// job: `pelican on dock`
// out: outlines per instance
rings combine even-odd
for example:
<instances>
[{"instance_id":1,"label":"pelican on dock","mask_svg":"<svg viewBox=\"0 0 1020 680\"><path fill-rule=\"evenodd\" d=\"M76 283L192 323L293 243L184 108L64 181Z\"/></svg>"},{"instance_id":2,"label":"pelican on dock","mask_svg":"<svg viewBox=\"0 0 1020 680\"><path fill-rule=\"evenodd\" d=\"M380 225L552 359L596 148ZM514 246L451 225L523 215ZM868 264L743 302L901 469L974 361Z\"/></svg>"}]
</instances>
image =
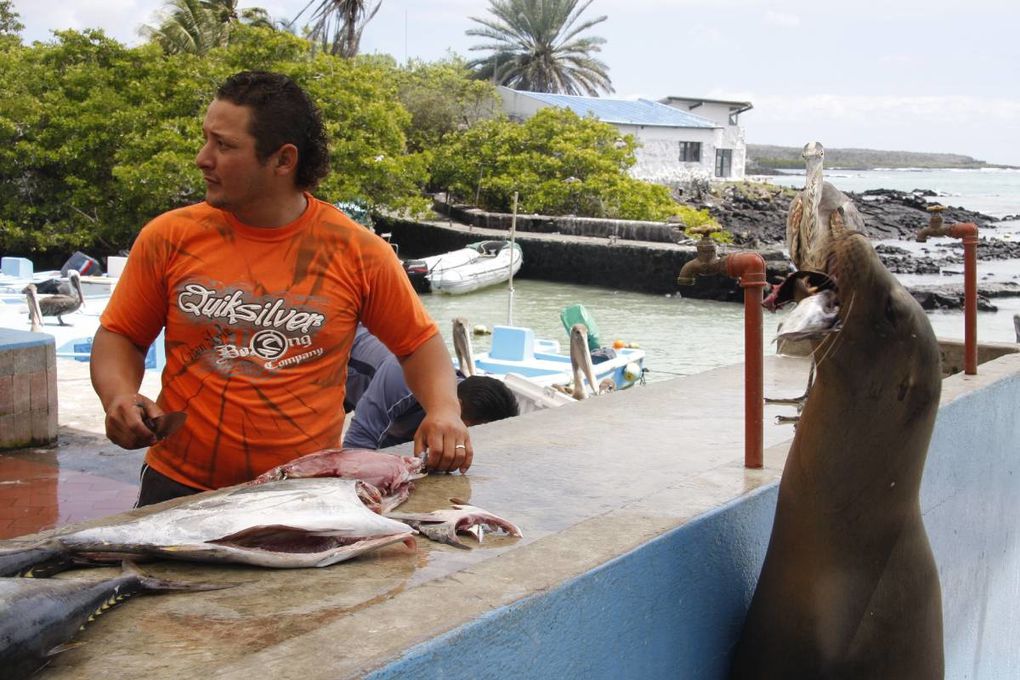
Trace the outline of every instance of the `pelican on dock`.
<instances>
[{"instance_id":1,"label":"pelican on dock","mask_svg":"<svg viewBox=\"0 0 1020 680\"><path fill-rule=\"evenodd\" d=\"M26 299L31 327L31 332L42 332L42 314L40 309L36 292L36 287L34 283L29 283L24 290L26 295Z\"/></svg>"},{"instance_id":2,"label":"pelican on dock","mask_svg":"<svg viewBox=\"0 0 1020 680\"><path fill-rule=\"evenodd\" d=\"M462 317L453 318L453 327L452 334L455 353L458 362L459 370L466 376L472 376L476 374L475 362L470 337L468 331L468 320Z\"/></svg>"},{"instance_id":3,"label":"pelican on dock","mask_svg":"<svg viewBox=\"0 0 1020 680\"><path fill-rule=\"evenodd\" d=\"M66 295L60 294L50 295L37 299L39 309L42 317L55 316L61 326L68 326L61 317L75 311L84 305L84 301L79 272L73 269L68 272L69 281L73 294Z\"/></svg>"}]
</instances>

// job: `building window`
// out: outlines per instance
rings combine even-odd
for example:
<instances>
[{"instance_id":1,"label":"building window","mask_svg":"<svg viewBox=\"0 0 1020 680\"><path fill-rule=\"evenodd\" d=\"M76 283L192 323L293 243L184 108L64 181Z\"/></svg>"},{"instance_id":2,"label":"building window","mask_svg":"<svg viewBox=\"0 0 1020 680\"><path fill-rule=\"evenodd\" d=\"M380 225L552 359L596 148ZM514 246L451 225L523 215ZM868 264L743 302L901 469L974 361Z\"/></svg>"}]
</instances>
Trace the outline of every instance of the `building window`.
<instances>
[{"instance_id":1,"label":"building window","mask_svg":"<svg viewBox=\"0 0 1020 680\"><path fill-rule=\"evenodd\" d=\"M718 177L728 177L731 175L732 167L732 149L716 149L715 176Z\"/></svg>"},{"instance_id":2,"label":"building window","mask_svg":"<svg viewBox=\"0 0 1020 680\"><path fill-rule=\"evenodd\" d=\"M701 142L679 142L679 160L682 162L700 162L701 154Z\"/></svg>"}]
</instances>

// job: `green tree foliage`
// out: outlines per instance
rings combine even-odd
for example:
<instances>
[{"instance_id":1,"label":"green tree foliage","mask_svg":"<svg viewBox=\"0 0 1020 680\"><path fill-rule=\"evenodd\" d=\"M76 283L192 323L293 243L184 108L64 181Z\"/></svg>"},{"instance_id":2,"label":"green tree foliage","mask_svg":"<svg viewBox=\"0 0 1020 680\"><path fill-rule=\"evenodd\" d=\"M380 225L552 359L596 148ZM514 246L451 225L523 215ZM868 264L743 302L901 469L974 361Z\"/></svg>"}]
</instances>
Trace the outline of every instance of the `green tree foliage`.
<instances>
[{"instance_id":1,"label":"green tree foliage","mask_svg":"<svg viewBox=\"0 0 1020 680\"><path fill-rule=\"evenodd\" d=\"M468 30L465 34L485 38L493 42L470 47L472 51L489 51L489 55L471 62L470 66L479 78L520 90L540 92L598 96L599 91L613 92L606 64L592 56L600 51L606 39L599 37L580 37L581 33L608 19L605 15L582 21L581 16L594 0L489 0L492 18L470 18L482 27Z\"/></svg>"},{"instance_id":2,"label":"green tree foliage","mask_svg":"<svg viewBox=\"0 0 1020 680\"><path fill-rule=\"evenodd\" d=\"M426 206L420 192L426 182L428 154L407 154L405 131L411 117L397 101L396 86L383 65L371 61L345 60L314 52L308 42L284 32L239 26L230 44L201 57L191 54L165 55L156 44L129 49L96 31L58 33L56 41L0 51L0 169L0 252L28 255L48 251L66 256L74 248L100 255L128 248L140 227L159 212L202 200L205 188L194 160L201 143L201 120L218 84L229 74L244 69L276 70L288 74L308 90L321 107L331 141L332 173L315 193L328 202L356 200L378 208L421 210Z\"/></svg>"},{"instance_id":3,"label":"green tree foliage","mask_svg":"<svg viewBox=\"0 0 1020 680\"><path fill-rule=\"evenodd\" d=\"M677 211L667 187L647 183L631 178L625 171L634 164L635 140L629 135L622 138L614 127L591 118L581 118L567 109L546 108L522 124L503 119L483 121L468 130L448 135L436 155L433 171L433 184L448 188L453 196L490 210L507 212L511 209L513 192L520 192L520 212L645 220L661 220Z\"/></svg>"},{"instance_id":4,"label":"green tree foliage","mask_svg":"<svg viewBox=\"0 0 1020 680\"><path fill-rule=\"evenodd\" d=\"M371 1L367 0L310 0L293 21L295 21L308 10L312 10L311 23L308 29L308 38L321 45L322 49L332 55L349 58L357 56L360 46L361 36L366 25L373 18L380 8L382 0Z\"/></svg>"},{"instance_id":5,"label":"green tree foliage","mask_svg":"<svg viewBox=\"0 0 1020 680\"><path fill-rule=\"evenodd\" d=\"M430 63L415 61L395 71L399 99L412 118L409 136L409 147L416 150L425 150L439 146L444 136L449 133L468 129L481 121L502 115L501 101L495 87L487 82L472 79L465 61L457 56Z\"/></svg>"}]
</instances>

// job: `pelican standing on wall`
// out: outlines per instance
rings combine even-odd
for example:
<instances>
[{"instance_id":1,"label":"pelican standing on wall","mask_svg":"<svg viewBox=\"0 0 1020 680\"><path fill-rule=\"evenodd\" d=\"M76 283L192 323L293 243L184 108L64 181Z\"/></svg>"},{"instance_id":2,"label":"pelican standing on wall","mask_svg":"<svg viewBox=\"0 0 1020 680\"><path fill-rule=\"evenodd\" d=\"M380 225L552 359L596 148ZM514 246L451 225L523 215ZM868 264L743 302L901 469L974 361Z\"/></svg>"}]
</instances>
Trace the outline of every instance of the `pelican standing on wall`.
<instances>
[{"instance_id":1,"label":"pelican standing on wall","mask_svg":"<svg viewBox=\"0 0 1020 680\"><path fill-rule=\"evenodd\" d=\"M452 334L455 353L458 363L459 370L465 375L469 377L475 375L476 371L471 341L467 330L468 326L467 318L458 317L453 320L453 329Z\"/></svg>"},{"instance_id":2,"label":"pelican standing on wall","mask_svg":"<svg viewBox=\"0 0 1020 680\"><path fill-rule=\"evenodd\" d=\"M26 295L26 299L31 327L31 332L42 332L42 316L37 297L35 284L29 283L23 291Z\"/></svg>"},{"instance_id":3,"label":"pelican standing on wall","mask_svg":"<svg viewBox=\"0 0 1020 680\"><path fill-rule=\"evenodd\" d=\"M852 200L823 178L824 148L820 142L810 142L803 147L802 156L805 161L805 187L793 199L787 217L786 242L792 262L797 270L777 285L763 302L764 306L772 311L792 301L797 303L821 291L832 289L832 284L828 275L830 255L834 239L849 231L865 232L864 221ZM808 394L806 390L803 395L791 399L765 398L766 403L797 405L799 414ZM813 362L808 380L808 390L813 382L815 366ZM797 422L795 417L781 419L786 422Z\"/></svg>"},{"instance_id":4,"label":"pelican standing on wall","mask_svg":"<svg viewBox=\"0 0 1020 680\"><path fill-rule=\"evenodd\" d=\"M69 295L57 294L44 297L38 300L39 308L43 317L48 316L55 316L61 326L70 325L63 321L62 316L73 312L83 306L83 295L80 280L80 273L73 269L68 272L69 281L73 292Z\"/></svg>"}]
</instances>

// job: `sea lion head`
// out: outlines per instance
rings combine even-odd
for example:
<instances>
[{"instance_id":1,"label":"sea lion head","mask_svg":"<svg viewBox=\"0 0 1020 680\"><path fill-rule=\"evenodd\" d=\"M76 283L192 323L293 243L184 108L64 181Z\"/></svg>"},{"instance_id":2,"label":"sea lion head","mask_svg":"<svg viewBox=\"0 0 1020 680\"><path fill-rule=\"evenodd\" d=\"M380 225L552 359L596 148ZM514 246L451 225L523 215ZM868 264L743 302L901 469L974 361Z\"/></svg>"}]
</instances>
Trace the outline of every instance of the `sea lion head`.
<instances>
[{"instance_id":1,"label":"sea lion head","mask_svg":"<svg viewBox=\"0 0 1020 680\"><path fill-rule=\"evenodd\" d=\"M839 385L856 399L875 399L903 406L903 420L909 422L921 411L935 411L941 386L941 372L939 347L927 317L917 301L883 265L866 236L856 232L849 232L832 240L827 270L837 294L839 331L828 336L819 346L815 354L820 380L829 372L839 372Z\"/></svg>"}]
</instances>

